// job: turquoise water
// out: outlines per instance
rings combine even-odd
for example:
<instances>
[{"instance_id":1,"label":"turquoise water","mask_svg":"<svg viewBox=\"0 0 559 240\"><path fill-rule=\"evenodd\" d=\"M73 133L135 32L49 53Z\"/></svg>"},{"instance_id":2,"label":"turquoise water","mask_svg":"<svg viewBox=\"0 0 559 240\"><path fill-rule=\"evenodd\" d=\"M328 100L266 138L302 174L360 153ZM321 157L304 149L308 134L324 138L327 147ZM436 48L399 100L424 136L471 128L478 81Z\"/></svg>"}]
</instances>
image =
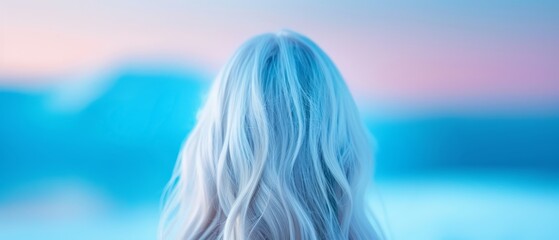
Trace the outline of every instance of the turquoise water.
<instances>
[{"instance_id":1,"label":"turquoise water","mask_svg":"<svg viewBox=\"0 0 559 240\"><path fill-rule=\"evenodd\" d=\"M434 239L447 240L462 239L466 240L485 239L543 239L550 240L559 238L559 229L555 226L559 219L559 178L555 176L544 177L534 174L485 172L481 173L463 172L457 173L433 174L425 176L406 177L396 178L379 182L378 190L383 204L373 203L379 211L389 232L394 239Z\"/></svg>"},{"instance_id":2,"label":"turquoise water","mask_svg":"<svg viewBox=\"0 0 559 240\"><path fill-rule=\"evenodd\" d=\"M559 219L559 178L544 178L527 174L502 174L486 172L487 173L472 173L434 174L419 176L402 176L378 181L375 193L370 199L370 203L375 209L388 235L395 239L430 239L435 240L470 239L474 240L515 239L533 239L548 240L557 239L559 231L555 226ZM30 203L20 207L20 213L13 205L12 214L0 214L0 239L139 239L155 239L157 223L157 205L121 206L98 206L94 204L87 206L72 201L78 200L68 197L58 199L59 203L35 203L43 207L34 206ZM94 209L78 209L68 214L56 214L41 208L50 207L56 210L58 204L65 206L80 205ZM22 208L35 208L35 212L26 212Z\"/></svg>"},{"instance_id":3,"label":"turquoise water","mask_svg":"<svg viewBox=\"0 0 559 240\"><path fill-rule=\"evenodd\" d=\"M205 75L179 67L157 66L126 66L104 74L103 85L65 87L55 86L37 90L0 89L0 239L154 239L157 225L158 203L162 189L169 176L182 141L193 125L196 111L208 86ZM377 194L370 198L390 236L399 239L558 239L559 235L554 223L559 222L559 112L532 113L518 110L511 114L501 109L480 114L433 112L403 117L388 116L370 109L363 109L367 125L375 137Z\"/></svg>"}]
</instances>

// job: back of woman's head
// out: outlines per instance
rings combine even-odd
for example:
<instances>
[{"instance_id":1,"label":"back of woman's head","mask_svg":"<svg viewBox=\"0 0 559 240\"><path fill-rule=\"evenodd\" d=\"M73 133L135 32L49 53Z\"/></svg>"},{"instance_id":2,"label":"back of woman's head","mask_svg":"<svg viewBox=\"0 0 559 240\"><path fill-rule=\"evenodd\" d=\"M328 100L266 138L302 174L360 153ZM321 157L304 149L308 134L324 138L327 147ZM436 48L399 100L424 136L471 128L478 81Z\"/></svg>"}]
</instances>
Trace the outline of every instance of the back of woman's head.
<instances>
[{"instance_id":1,"label":"back of woman's head","mask_svg":"<svg viewBox=\"0 0 559 240\"><path fill-rule=\"evenodd\" d=\"M308 38L289 30L254 37L242 45L219 74L198 117L196 125L184 144L172 178L167 188L160 229L160 238L203 239L372 239L381 238L363 197L372 174L372 156L368 136L349 91L336 67L325 53Z\"/></svg>"}]
</instances>

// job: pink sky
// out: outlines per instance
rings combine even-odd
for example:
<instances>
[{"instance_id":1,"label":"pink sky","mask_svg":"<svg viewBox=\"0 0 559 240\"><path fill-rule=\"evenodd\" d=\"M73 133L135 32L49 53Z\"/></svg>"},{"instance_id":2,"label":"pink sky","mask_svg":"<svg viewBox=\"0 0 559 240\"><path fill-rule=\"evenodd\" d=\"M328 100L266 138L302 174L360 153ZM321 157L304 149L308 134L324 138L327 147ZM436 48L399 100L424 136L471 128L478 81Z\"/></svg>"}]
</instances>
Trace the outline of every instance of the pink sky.
<instances>
[{"instance_id":1,"label":"pink sky","mask_svg":"<svg viewBox=\"0 0 559 240\"><path fill-rule=\"evenodd\" d=\"M6 2L0 9L0 76L50 76L105 66L122 59L147 56L171 56L194 61L210 71L216 71L243 41L258 33L289 28L307 35L316 41L335 60L357 98L384 101L419 103L424 102L510 100L514 102L533 102L546 103L559 101L559 33L559 29L547 21L545 7L527 4L519 6L488 6L482 3L460 6L445 4L428 6L367 3L359 1L343 5L332 1L298 4L294 1L260 3L253 1L241 1L236 5L221 3L190 4L173 1L158 3L147 1L80 1L56 0L48 3ZM0 85L29 84L24 82L7 82L0 77Z\"/></svg>"}]
</instances>

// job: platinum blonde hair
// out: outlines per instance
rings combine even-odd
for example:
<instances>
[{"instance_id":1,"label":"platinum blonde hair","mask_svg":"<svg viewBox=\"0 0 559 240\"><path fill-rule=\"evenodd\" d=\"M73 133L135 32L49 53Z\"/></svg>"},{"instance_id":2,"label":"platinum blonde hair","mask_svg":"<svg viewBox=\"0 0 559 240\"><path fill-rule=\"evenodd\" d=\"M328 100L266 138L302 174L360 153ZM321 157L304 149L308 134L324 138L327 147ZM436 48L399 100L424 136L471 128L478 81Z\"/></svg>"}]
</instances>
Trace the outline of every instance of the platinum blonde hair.
<instances>
[{"instance_id":1,"label":"platinum blonde hair","mask_svg":"<svg viewBox=\"0 0 559 240\"><path fill-rule=\"evenodd\" d=\"M165 202L161 216L159 234L159 239L310 239L381 239L381 234L365 201L365 192L372 177L372 157L370 140L351 95L341 75L329 57L313 42L300 34L285 30L254 37L242 45L218 75L198 116L197 123L185 142L164 195Z\"/></svg>"}]
</instances>

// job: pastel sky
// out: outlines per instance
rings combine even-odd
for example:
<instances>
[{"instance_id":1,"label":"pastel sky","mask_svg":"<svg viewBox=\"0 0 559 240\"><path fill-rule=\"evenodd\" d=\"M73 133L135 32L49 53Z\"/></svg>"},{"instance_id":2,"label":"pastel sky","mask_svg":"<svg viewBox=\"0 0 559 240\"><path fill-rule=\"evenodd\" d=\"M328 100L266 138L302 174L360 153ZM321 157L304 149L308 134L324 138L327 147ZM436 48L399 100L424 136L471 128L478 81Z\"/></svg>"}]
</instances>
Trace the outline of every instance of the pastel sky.
<instances>
[{"instance_id":1,"label":"pastel sky","mask_svg":"<svg viewBox=\"0 0 559 240\"><path fill-rule=\"evenodd\" d=\"M234 1L199 2L174 0L170 1L54 0L50 1L0 0L0 85L48 84L53 78L40 78L95 68L102 68L124 59L165 58L181 59L214 73L242 42L255 34L287 28L303 33L316 41L334 59L357 98L405 104L437 104L480 105L503 102L509 105L559 105L559 1L410 1L320 1Z\"/></svg>"}]
</instances>

